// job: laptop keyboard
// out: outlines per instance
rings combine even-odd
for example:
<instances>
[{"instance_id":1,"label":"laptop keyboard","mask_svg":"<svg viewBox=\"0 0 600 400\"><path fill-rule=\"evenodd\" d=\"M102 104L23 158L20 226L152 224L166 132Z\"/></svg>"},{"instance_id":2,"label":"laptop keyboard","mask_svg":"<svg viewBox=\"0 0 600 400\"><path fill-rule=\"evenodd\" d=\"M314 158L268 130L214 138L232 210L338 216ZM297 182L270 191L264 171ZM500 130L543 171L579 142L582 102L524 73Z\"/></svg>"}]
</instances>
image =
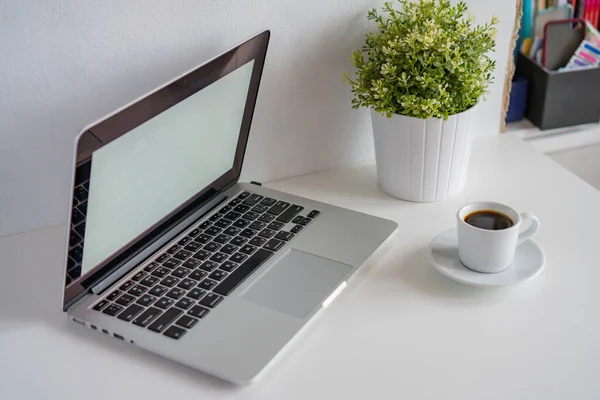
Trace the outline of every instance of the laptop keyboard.
<instances>
[{"instance_id":1,"label":"laptop keyboard","mask_svg":"<svg viewBox=\"0 0 600 400\"><path fill-rule=\"evenodd\" d=\"M77 278L81 276L83 252L83 240L85 228L89 189L90 163L88 162L77 168L75 186L73 196L73 203L71 219L71 230L69 236L69 250L67 272L65 279L67 285Z\"/></svg>"},{"instance_id":2,"label":"laptop keyboard","mask_svg":"<svg viewBox=\"0 0 600 400\"><path fill-rule=\"evenodd\" d=\"M206 220L194 226L155 255L151 261L135 272L117 289L110 292L94 305L93 309L173 339L179 339L201 319L206 317L218 304L277 251L290 241L321 213L316 210L308 211L301 206L247 192L242 192Z\"/></svg>"}]
</instances>

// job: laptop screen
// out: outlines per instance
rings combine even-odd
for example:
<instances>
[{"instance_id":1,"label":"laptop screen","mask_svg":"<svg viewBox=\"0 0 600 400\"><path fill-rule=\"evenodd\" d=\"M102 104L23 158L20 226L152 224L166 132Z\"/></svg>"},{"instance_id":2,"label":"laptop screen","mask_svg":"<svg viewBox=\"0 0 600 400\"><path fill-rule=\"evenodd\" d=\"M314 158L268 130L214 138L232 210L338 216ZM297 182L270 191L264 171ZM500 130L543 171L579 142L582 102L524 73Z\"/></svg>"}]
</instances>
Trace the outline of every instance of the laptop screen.
<instances>
[{"instance_id":1,"label":"laptop screen","mask_svg":"<svg viewBox=\"0 0 600 400\"><path fill-rule=\"evenodd\" d=\"M136 237L195 194L233 167L239 134L254 61L246 64L103 147L93 152L91 169L82 264L82 275L88 271L124 245Z\"/></svg>"},{"instance_id":2,"label":"laptop screen","mask_svg":"<svg viewBox=\"0 0 600 400\"><path fill-rule=\"evenodd\" d=\"M166 231L170 223L191 207L195 207L239 178L270 32L258 35L111 115L84 131L78 139L67 266L65 303L75 298L156 237Z\"/></svg>"}]
</instances>

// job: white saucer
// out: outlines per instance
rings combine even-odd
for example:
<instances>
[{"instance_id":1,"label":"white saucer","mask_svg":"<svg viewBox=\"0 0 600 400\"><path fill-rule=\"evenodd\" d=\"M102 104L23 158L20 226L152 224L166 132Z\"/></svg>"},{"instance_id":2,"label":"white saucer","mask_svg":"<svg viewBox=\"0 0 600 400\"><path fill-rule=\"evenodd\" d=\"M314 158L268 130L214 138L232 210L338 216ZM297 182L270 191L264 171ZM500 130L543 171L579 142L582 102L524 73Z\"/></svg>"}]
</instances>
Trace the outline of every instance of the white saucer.
<instances>
[{"instance_id":1,"label":"white saucer","mask_svg":"<svg viewBox=\"0 0 600 400\"><path fill-rule=\"evenodd\" d=\"M545 264L545 254L539 245L531 239L526 241L517 247L515 257L511 265L503 272L489 274L476 272L467 268L461 263L458 253L457 230L452 228L436 236L430 244L428 253L430 261L439 272L451 279L468 285L479 286L507 286L516 284L533 278L541 272Z\"/></svg>"}]
</instances>

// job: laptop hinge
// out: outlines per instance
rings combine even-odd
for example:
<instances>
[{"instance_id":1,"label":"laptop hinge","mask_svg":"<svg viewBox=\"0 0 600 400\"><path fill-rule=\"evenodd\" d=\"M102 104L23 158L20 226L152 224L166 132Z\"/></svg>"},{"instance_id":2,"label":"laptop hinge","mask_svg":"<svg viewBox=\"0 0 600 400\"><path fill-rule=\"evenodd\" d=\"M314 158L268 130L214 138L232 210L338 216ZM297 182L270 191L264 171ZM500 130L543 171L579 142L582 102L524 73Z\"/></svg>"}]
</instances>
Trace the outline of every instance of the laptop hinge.
<instances>
[{"instance_id":1,"label":"laptop hinge","mask_svg":"<svg viewBox=\"0 0 600 400\"><path fill-rule=\"evenodd\" d=\"M124 262L105 278L99 281L91 288L91 292L98 295L111 286L170 241L177 236L191 225L227 199L227 196L222 192L190 214L175 225L165 233L143 249Z\"/></svg>"}]
</instances>

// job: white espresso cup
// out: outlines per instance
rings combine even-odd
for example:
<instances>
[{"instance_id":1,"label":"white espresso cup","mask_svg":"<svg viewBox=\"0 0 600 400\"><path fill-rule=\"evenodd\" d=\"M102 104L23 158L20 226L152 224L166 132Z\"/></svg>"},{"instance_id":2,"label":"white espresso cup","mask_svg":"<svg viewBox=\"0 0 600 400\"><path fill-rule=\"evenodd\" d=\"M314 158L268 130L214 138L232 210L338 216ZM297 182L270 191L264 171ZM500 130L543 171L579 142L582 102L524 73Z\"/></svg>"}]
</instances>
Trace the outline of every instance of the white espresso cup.
<instances>
[{"instance_id":1,"label":"white espresso cup","mask_svg":"<svg viewBox=\"0 0 600 400\"><path fill-rule=\"evenodd\" d=\"M484 273L495 273L500 272L508 268L512 262L515 255L516 247L533 236L538 231L540 224L538 218L529 213L519 213L505 205L493 202L474 202L461 207L457 214L457 226L459 257L464 266L474 271ZM489 211L509 218L512 225L503 229L485 229L471 225L464 220L468 217L473 216L475 213Z\"/></svg>"}]
</instances>

